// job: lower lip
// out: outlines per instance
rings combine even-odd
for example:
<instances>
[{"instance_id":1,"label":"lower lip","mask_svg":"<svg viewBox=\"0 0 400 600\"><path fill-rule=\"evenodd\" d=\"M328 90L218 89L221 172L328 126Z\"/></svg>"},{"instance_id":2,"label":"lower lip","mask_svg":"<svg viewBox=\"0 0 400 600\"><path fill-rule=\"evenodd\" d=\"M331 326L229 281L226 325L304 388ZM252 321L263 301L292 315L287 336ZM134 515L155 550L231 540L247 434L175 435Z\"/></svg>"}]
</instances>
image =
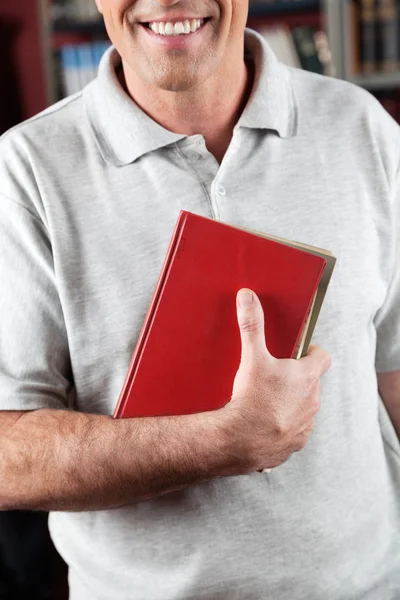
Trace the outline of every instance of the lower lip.
<instances>
[{"instance_id":1,"label":"lower lip","mask_svg":"<svg viewBox=\"0 0 400 600\"><path fill-rule=\"evenodd\" d=\"M141 29L148 35L152 42L157 43L161 45L166 48L175 49L184 48L188 46L197 39L199 39L207 28L209 24L209 19L203 23L199 29L194 32L187 34L183 34L175 36L166 36L159 34L154 33L149 27L145 25L141 25Z\"/></svg>"}]
</instances>

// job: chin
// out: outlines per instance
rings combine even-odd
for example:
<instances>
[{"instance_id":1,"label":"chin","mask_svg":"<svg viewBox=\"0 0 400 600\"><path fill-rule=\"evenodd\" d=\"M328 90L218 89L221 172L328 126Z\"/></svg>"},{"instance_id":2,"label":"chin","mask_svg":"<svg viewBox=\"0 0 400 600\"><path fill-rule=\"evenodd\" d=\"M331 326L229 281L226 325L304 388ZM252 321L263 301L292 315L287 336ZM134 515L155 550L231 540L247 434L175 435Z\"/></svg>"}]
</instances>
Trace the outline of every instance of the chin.
<instances>
[{"instance_id":1,"label":"chin","mask_svg":"<svg viewBox=\"0 0 400 600\"><path fill-rule=\"evenodd\" d=\"M194 88L205 78L200 75L205 75L190 69L172 69L164 68L159 70L155 70L151 73L147 73L147 76L143 73L150 85L161 90L175 92L184 92Z\"/></svg>"},{"instance_id":2,"label":"chin","mask_svg":"<svg viewBox=\"0 0 400 600\"><path fill-rule=\"evenodd\" d=\"M159 60L151 65L152 68L147 70L141 66L140 71L136 74L153 87L161 90L175 92L185 92L196 88L209 78L213 71L214 65L208 60L199 60L199 59L179 61L179 56L173 60L163 61ZM144 61L144 66L147 62L148 67L150 61Z\"/></svg>"}]
</instances>

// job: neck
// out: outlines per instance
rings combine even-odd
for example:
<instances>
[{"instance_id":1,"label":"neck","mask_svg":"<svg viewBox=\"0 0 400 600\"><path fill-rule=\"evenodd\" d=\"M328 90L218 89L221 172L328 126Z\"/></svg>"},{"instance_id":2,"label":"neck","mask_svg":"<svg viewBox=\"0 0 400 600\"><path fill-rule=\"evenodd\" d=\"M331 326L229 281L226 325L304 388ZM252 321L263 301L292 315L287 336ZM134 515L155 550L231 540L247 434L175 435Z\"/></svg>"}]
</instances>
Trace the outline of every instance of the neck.
<instances>
[{"instance_id":1,"label":"neck","mask_svg":"<svg viewBox=\"0 0 400 600\"><path fill-rule=\"evenodd\" d=\"M235 63L233 56L229 62L232 66L223 72L219 71L200 86L190 90L177 92L166 91L147 84L140 79L136 75L127 65L123 63L124 84L127 92L141 108L145 112L155 121L172 132L187 135L201 134L204 138L208 149L220 164L232 138L234 127L240 116L248 99L251 90L253 77L252 70L244 61L242 52L239 61Z\"/></svg>"}]
</instances>

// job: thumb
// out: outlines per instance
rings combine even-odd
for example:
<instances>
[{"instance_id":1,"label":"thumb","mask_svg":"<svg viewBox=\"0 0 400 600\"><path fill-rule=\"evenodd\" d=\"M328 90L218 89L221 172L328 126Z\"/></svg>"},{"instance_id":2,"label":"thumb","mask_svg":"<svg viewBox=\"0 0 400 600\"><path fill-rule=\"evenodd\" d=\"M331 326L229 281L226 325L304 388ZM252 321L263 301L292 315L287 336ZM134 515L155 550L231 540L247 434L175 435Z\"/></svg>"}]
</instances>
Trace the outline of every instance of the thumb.
<instances>
[{"instance_id":1,"label":"thumb","mask_svg":"<svg viewBox=\"0 0 400 600\"><path fill-rule=\"evenodd\" d=\"M240 332L242 349L242 362L252 361L261 355L269 354L265 343L264 322L264 313L260 302L256 294L249 289L243 288L237 293L237 315Z\"/></svg>"}]
</instances>

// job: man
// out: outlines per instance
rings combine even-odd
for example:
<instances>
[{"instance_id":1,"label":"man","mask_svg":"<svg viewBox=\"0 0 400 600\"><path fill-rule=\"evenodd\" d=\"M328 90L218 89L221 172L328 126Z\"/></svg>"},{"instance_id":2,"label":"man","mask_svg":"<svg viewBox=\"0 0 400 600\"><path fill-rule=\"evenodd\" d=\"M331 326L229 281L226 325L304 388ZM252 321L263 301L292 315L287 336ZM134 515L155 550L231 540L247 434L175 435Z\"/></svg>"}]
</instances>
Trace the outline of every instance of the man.
<instances>
[{"instance_id":1,"label":"man","mask_svg":"<svg viewBox=\"0 0 400 600\"><path fill-rule=\"evenodd\" d=\"M50 529L57 548L70 566L71 600L236 600L351 600L388 600L400 597L400 444L395 429L400 434L399 128L371 96L349 84L282 66L258 35L245 30L248 3L238 0L97 0L115 49L104 56L98 79L84 90L3 136L1 143L1 254L0 356L1 374L1 507L51 510ZM178 214L181 209L330 249L339 259L315 335L315 345L302 360L276 360L266 348L261 307L254 291L241 289L236 300L243 354L230 401L221 411L187 416L113 421L111 417Z\"/></svg>"}]
</instances>

